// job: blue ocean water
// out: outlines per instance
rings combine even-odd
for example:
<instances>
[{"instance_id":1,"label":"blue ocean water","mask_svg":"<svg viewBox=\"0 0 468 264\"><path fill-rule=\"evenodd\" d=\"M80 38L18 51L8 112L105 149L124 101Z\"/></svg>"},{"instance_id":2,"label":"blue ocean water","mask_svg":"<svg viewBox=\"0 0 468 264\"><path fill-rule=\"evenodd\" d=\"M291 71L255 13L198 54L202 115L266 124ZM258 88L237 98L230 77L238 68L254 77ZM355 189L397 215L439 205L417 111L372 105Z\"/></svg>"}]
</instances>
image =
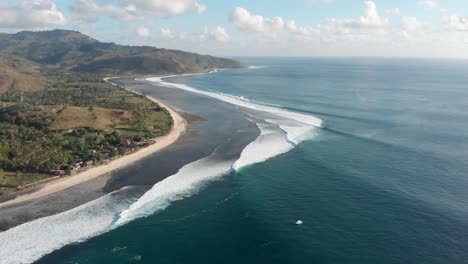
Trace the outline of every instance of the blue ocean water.
<instances>
[{"instance_id":1,"label":"blue ocean water","mask_svg":"<svg viewBox=\"0 0 468 264\"><path fill-rule=\"evenodd\" d=\"M37 263L464 263L468 258L468 130L468 61L448 60L334 58L239 58L244 64L258 67L234 70L224 70L209 74L172 78L168 80L201 91L197 96L204 97L207 93L223 104L234 104L232 109L212 108L229 121L230 110L245 113L246 119L258 125L264 137L243 149L240 159L242 166L233 171L227 163L229 148L218 148L215 152L224 158L204 161L180 172L158 188L149 189L155 194L140 211L141 216L112 229L92 233L88 239L63 243L68 245L41 258ZM96 215L112 210L122 211L141 201L144 191L133 191L130 187L95 207L83 208ZM288 121L274 121L272 117L254 114L249 106L276 112L281 116L283 111L301 114ZM305 116L321 118L322 122L319 128L308 123L305 130L295 124ZM178 190L175 199L157 195L174 186L188 186ZM194 101L173 102L179 110L191 112ZM91 221L91 226L108 225L105 218ZM170 88L172 93L191 93L177 88ZM237 143L234 133L225 140ZM303 225L296 225L296 220L303 220ZM236 121L228 129L236 128ZM214 172L208 168L219 168Z\"/></svg>"}]
</instances>

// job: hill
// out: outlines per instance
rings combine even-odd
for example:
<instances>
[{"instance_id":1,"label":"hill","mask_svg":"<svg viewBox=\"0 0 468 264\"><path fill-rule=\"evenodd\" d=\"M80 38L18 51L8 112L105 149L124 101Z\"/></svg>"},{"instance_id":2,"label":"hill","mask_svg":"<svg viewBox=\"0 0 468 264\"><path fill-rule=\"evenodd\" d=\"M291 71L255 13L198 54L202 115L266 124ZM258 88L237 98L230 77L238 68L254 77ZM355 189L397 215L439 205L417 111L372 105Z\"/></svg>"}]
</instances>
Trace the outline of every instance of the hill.
<instances>
[{"instance_id":1,"label":"hill","mask_svg":"<svg viewBox=\"0 0 468 264\"><path fill-rule=\"evenodd\" d=\"M88 72L108 75L117 74L121 75L144 74L160 74L173 73L202 72L214 68L238 68L243 66L239 63L233 60L175 50L170 50L144 46L127 46L102 42L76 31L64 30L53 30L37 32L25 31L14 34L0 34L0 54L29 61L49 68L58 68L74 72Z\"/></svg>"}]
</instances>

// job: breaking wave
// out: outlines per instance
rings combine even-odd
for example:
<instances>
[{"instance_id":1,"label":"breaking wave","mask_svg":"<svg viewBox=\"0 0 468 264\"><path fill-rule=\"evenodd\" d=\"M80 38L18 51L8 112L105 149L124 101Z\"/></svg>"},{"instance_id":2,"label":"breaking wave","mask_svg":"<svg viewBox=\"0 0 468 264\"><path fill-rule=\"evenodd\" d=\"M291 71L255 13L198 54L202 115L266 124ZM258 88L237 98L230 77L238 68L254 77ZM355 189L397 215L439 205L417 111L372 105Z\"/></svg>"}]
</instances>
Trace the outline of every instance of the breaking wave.
<instances>
[{"instance_id":1,"label":"breaking wave","mask_svg":"<svg viewBox=\"0 0 468 264\"><path fill-rule=\"evenodd\" d=\"M249 165L262 162L267 160L272 157L285 153L291 150L295 146L287 141L285 133L279 130L278 131L278 127L270 123L257 123L257 125L261 131L260 135L258 136L256 140L247 145L243 150L240 157L233 165L233 169L238 170Z\"/></svg>"},{"instance_id":2,"label":"breaking wave","mask_svg":"<svg viewBox=\"0 0 468 264\"><path fill-rule=\"evenodd\" d=\"M163 77L156 77L146 78L146 80L168 88L175 88L203 95L223 101L245 109L254 110L250 115L256 120L261 120L255 122L261 131L260 135L243 150L239 159L233 164L232 168L238 170L242 167L265 161L271 158L289 151L297 144L311 136L311 132L316 128L322 126L322 120L314 116L296 112L289 111L278 106L263 104L249 100L242 96L235 96L217 92L210 90L201 90L182 84L167 82L163 79L176 76L167 76Z\"/></svg>"},{"instance_id":3,"label":"breaking wave","mask_svg":"<svg viewBox=\"0 0 468 264\"><path fill-rule=\"evenodd\" d=\"M252 65L247 67L250 69L258 69L267 68L270 66L256 66Z\"/></svg>"},{"instance_id":4,"label":"breaking wave","mask_svg":"<svg viewBox=\"0 0 468 264\"><path fill-rule=\"evenodd\" d=\"M176 88L211 97L251 111L249 120L255 122L260 130L260 135L243 149L238 160L220 160L216 158L216 153L184 166L175 174L157 183L141 196L141 192L136 193L131 191L132 187L124 188L66 212L32 221L0 233L0 249L1 263L9 264L30 263L39 259L45 255L72 243L78 243L107 232L138 218L147 216L164 209L174 201L183 199L194 194L203 187L204 183L217 179L233 170L238 170L247 166L265 161L271 158L289 151L297 144L303 140L309 138L314 130L322 125L322 120L313 116L291 111L277 107L255 103L245 98L209 91L199 90L183 84L176 84L163 81L161 77L145 79L170 88Z\"/></svg>"},{"instance_id":5,"label":"breaking wave","mask_svg":"<svg viewBox=\"0 0 468 264\"><path fill-rule=\"evenodd\" d=\"M283 109L266 105L251 102L251 101L244 98L210 91L200 90L194 88L183 84L179 84L167 82L163 81L163 78L176 77L174 76L168 76L164 77L155 77L147 78L146 80L153 82L165 87L171 88L175 88L180 89L191 92L204 95L210 97L244 108L266 113L285 118L297 121L297 122L315 127L321 127L322 123L322 120L318 118L313 116L295 112L293 112Z\"/></svg>"},{"instance_id":6,"label":"breaking wave","mask_svg":"<svg viewBox=\"0 0 468 264\"><path fill-rule=\"evenodd\" d=\"M116 223L118 225L124 224L136 218L147 216L152 214L157 211L165 209L171 202L191 196L206 182L212 180L229 172L233 161L221 161L214 159L212 155L184 166L175 174L157 183L147 192L127 209L121 212Z\"/></svg>"},{"instance_id":7,"label":"breaking wave","mask_svg":"<svg viewBox=\"0 0 468 264\"><path fill-rule=\"evenodd\" d=\"M5 264L14 264L31 263L39 259L45 255L72 243L77 243L85 241L90 238L112 230L117 225L112 225L116 215L136 201L141 192L135 192L133 187L126 187L68 211L29 222L0 233L0 263Z\"/></svg>"}]
</instances>

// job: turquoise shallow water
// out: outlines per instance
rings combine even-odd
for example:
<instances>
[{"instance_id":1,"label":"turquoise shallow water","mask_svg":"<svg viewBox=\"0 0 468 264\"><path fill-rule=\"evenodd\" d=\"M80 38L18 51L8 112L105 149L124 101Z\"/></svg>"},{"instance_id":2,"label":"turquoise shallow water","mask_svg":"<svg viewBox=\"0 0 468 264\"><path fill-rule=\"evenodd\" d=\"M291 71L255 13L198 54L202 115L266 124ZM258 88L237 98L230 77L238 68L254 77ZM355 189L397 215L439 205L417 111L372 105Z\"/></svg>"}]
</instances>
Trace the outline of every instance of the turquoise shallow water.
<instances>
[{"instance_id":1,"label":"turquoise shallow water","mask_svg":"<svg viewBox=\"0 0 468 264\"><path fill-rule=\"evenodd\" d=\"M319 59L239 58L248 65L267 66L259 68L220 71L212 74L173 78L171 82L182 83L200 90L240 97L245 101L318 117L323 120L322 128L310 130L295 147L264 162L252 164L204 181L161 207L148 206L143 208L144 215L117 228L97 234L84 242L68 245L40 259L38 263L419 263L464 263L468 257L468 177L468 74L468 62L460 61L392 59ZM226 119L227 126L217 122L207 129L232 131L226 138L213 138L208 154L218 147L209 166L180 175L186 179L202 178L211 173L207 168L238 157L235 150L248 143L241 140L243 131L256 128L241 124L240 117L234 120ZM193 105L193 101L176 100L170 96L166 99L180 110L199 113L219 112L216 121L236 110L258 123L261 118L238 106L222 108L209 106L210 101L199 101L204 107ZM117 201L110 200L120 210L137 201L151 186L126 190ZM275 138L268 143L271 150L284 143ZM171 88L170 93L185 93L189 92ZM152 87L142 89L150 95ZM294 224L300 218L304 225ZM159 204L160 200L156 199L150 203ZM237 122L242 129L236 132Z\"/></svg>"}]
</instances>

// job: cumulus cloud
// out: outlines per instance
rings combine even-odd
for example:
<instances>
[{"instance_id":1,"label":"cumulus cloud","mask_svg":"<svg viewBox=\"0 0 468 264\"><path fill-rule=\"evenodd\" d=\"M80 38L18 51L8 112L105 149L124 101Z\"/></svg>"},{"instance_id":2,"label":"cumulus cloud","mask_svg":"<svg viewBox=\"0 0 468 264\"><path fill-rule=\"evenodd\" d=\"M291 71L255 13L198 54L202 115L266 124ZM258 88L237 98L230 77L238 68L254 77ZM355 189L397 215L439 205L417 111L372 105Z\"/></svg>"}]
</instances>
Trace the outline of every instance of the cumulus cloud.
<instances>
[{"instance_id":1,"label":"cumulus cloud","mask_svg":"<svg viewBox=\"0 0 468 264\"><path fill-rule=\"evenodd\" d=\"M231 38L224 28L219 26L217 26L212 28L206 27L200 32L189 33L185 32L181 32L178 34L174 34L170 29L166 28L160 28L160 34L162 39L167 40L171 40L178 39L182 41L187 41L192 42L203 43L210 40L223 44L229 42Z\"/></svg>"},{"instance_id":2,"label":"cumulus cloud","mask_svg":"<svg viewBox=\"0 0 468 264\"><path fill-rule=\"evenodd\" d=\"M425 8L430 9L437 10L443 13L448 12L448 10L440 5L438 2L431 0L422 0L417 3Z\"/></svg>"},{"instance_id":3,"label":"cumulus cloud","mask_svg":"<svg viewBox=\"0 0 468 264\"><path fill-rule=\"evenodd\" d=\"M402 17L401 24L402 22L402 28L407 31L418 31L423 29L429 25L429 24L426 23L419 20L415 17Z\"/></svg>"},{"instance_id":4,"label":"cumulus cloud","mask_svg":"<svg viewBox=\"0 0 468 264\"><path fill-rule=\"evenodd\" d=\"M320 31L318 28L299 26L297 26L295 21L294 20L290 20L287 25L287 29L298 38L303 38L307 39L312 37L315 36L319 36L317 35L321 32Z\"/></svg>"},{"instance_id":5,"label":"cumulus cloud","mask_svg":"<svg viewBox=\"0 0 468 264\"><path fill-rule=\"evenodd\" d=\"M138 19L143 17L137 13L136 6L131 4L124 6L119 6L110 4L106 5L98 5L92 0L75 0L75 2L71 5L70 10L75 13L75 14L78 19L91 22L96 21L102 16L107 16L117 20L126 22L131 21Z\"/></svg>"},{"instance_id":6,"label":"cumulus cloud","mask_svg":"<svg viewBox=\"0 0 468 264\"><path fill-rule=\"evenodd\" d=\"M455 31L464 32L468 31L468 17L464 17L456 15L454 15L450 16L444 17L444 24L447 30L451 31Z\"/></svg>"},{"instance_id":7,"label":"cumulus cloud","mask_svg":"<svg viewBox=\"0 0 468 264\"><path fill-rule=\"evenodd\" d=\"M309 27L300 27L296 26L294 21L289 22L288 28L290 32L294 33L298 33L301 35L308 35L312 34L316 32L326 33L345 34L357 33L360 31L373 30L377 30L386 27L389 23L388 19L382 18L378 12L376 4L372 1L366 1L364 7L364 15L356 19L342 19L332 18L327 20L326 23L317 25L315 28Z\"/></svg>"},{"instance_id":8,"label":"cumulus cloud","mask_svg":"<svg viewBox=\"0 0 468 264\"><path fill-rule=\"evenodd\" d=\"M452 15L443 18L443 27L424 21L418 17L402 16L399 20L392 23L381 14L374 2L367 1L364 6L364 14L359 17L346 19L330 18L319 24L307 25L301 25L292 20L287 23L286 28L289 37L286 45L279 46L278 50L284 50L285 46L292 54L299 54L354 55L358 56L363 55L420 56L458 56L457 53L468 54L468 34L468 16Z\"/></svg>"},{"instance_id":9,"label":"cumulus cloud","mask_svg":"<svg viewBox=\"0 0 468 264\"><path fill-rule=\"evenodd\" d=\"M387 9L386 8L385 13L391 15L400 16L401 14L401 12L399 8L390 8L392 9Z\"/></svg>"},{"instance_id":10,"label":"cumulus cloud","mask_svg":"<svg viewBox=\"0 0 468 264\"><path fill-rule=\"evenodd\" d=\"M170 40L174 39L174 36L171 30L167 28L160 28L160 34L161 38L165 39L166 40Z\"/></svg>"},{"instance_id":11,"label":"cumulus cloud","mask_svg":"<svg viewBox=\"0 0 468 264\"><path fill-rule=\"evenodd\" d=\"M163 17L167 16L180 15L192 9L200 14L206 11L206 6L193 0L173 0L169 1L165 0L117 0L107 1L106 4L99 5L97 0L75 0L70 9L78 19L85 21L92 22L97 21L102 16L106 16L121 21L126 22L144 18L147 15L154 15Z\"/></svg>"},{"instance_id":12,"label":"cumulus cloud","mask_svg":"<svg viewBox=\"0 0 468 264\"><path fill-rule=\"evenodd\" d=\"M258 15L252 15L249 11L245 9L240 7L236 7L230 14L230 21L240 30L246 32L253 32L262 33L266 35L274 35L277 30L283 29L285 24L283 18L278 16L271 18L266 18L262 16Z\"/></svg>"},{"instance_id":13,"label":"cumulus cloud","mask_svg":"<svg viewBox=\"0 0 468 264\"><path fill-rule=\"evenodd\" d=\"M61 26L66 24L67 20L61 11L59 11L55 3L50 0L38 0L32 1L22 0L17 3L0 3L0 27L5 28L23 29L36 28L42 28L50 26Z\"/></svg>"},{"instance_id":14,"label":"cumulus cloud","mask_svg":"<svg viewBox=\"0 0 468 264\"><path fill-rule=\"evenodd\" d=\"M194 5L195 8L199 14L203 13L205 12L207 8L206 6L201 4L197 2L195 2Z\"/></svg>"},{"instance_id":15,"label":"cumulus cloud","mask_svg":"<svg viewBox=\"0 0 468 264\"><path fill-rule=\"evenodd\" d=\"M364 15L354 19L343 19L331 18L320 24L313 26L298 26L294 20L289 21L286 27L292 38L297 40L320 43L324 42L331 43L346 42L350 43L357 42L363 42L380 41L385 38L389 37L390 32L394 30L387 19L380 16L376 4L372 1L366 1L364 4ZM406 25L409 27L409 20Z\"/></svg>"},{"instance_id":16,"label":"cumulus cloud","mask_svg":"<svg viewBox=\"0 0 468 264\"><path fill-rule=\"evenodd\" d=\"M423 1L419 1L419 4L424 7L432 9L438 8L440 7L439 3L431 0L421 0Z\"/></svg>"},{"instance_id":17,"label":"cumulus cloud","mask_svg":"<svg viewBox=\"0 0 468 264\"><path fill-rule=\"evenodd\" d=\"M191 9L195 9L198 13L202 13L206 10L206 6L199 3L194 0L141 0L123 0L123 3L130 5L134 5L142 11L146 12L151 13L158 16L166 16L179 15L184 13Z\"/></svg>"},{"instance_id":18,"label":"cumulus cloud","mask_svg":"<svg viewBox=\"0 0 468 264\"><path fill-rule=\"evenodd\" d=\"M388 22L388 21L381 18L378 11L377 12L377 7L375 3L372 1L366 1L364 10L365 12L365 16L361 16L357 22L350 21L352 22L349 24L355 24L361 27L379 27L389 23Z\"/></svg>"},{"instance_id":19,"label":"cumulus cloud","mask_svg":"<svg viewBox=\"0 0 468 264\"><path fill-rule=\"evenodd\" d=\"M201 40L209 39L210 40L214 40L220 43L225 43L229 42L231 38L230 37L223 27L217 26L217 27L210 29L206 27L202 34L201 35Z\"/></svg>"},{"instance_id":20,"label":"cumulus cloud","mask_svg":"<svg viewBox=\"0 0 468 264\"><path fill-rule=\"evenodd\" d=\"M150 36L150 32L149 28L148 28L144 26L140 26L137 30L137 35L141 38L148 38Z\"/></svg>"}]
</instances>

